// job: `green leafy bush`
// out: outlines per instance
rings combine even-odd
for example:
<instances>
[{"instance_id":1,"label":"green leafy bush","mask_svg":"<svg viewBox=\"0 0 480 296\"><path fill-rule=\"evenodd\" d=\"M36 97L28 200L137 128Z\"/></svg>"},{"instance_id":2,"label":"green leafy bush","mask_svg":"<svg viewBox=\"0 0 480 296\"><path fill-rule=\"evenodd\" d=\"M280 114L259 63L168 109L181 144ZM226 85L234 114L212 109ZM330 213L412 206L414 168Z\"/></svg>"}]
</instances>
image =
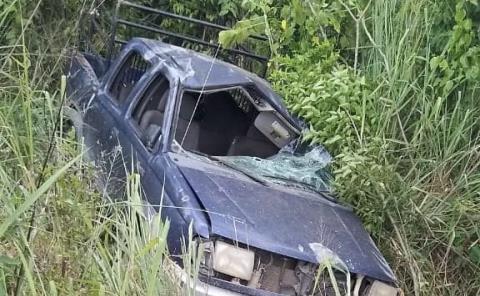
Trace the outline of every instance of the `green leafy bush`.
<instances>
[{"instance_id":1,"label":"green leafy bush","mask_svg":"<svg viewBox=\"0 0 480 296\"><path fill-rule=\"evenodd\" d=\"M354 146L364 134L369 132L369 124L374 119L363 116L371 113L365 112L366 105L364 99L368 90L365 79L357 77L350 68L338 64L338 57L327 42L321 45L322 49L315 48L308 52L291 57L280 57L276 60L278 67L270 76L273 85L283 96L290 110L305 120L309 124L310 128L304 139L318 144L323 144L333 152L340 152L343 146ZM323 50L324 54L318 54Z\"/></svg>"}]
</instances>

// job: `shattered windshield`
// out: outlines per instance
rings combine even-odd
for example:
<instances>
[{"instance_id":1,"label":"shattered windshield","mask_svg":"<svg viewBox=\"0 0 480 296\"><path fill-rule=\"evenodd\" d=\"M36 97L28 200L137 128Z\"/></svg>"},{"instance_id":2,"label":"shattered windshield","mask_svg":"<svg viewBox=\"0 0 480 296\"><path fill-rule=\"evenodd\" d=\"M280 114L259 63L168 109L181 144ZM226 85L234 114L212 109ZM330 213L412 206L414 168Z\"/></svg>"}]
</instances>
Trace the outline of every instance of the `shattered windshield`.
<instances>
[{"instance_id":1,"label":"shattered windshield","mask_svg":"<svg viewBox=\"0 0 480 296\"><path fill-rule=\"evenodd\" d=\"M330 192L330 184L331 176L329 170L332 156L321 146L308 146L299 139L300 131L289 123L281 116L258 94L253 96L242 88L235 87L205 93L192 90L185 90L182 95L182 99L178 113L175 132L175 141L185 150L207 158L242 173L253 180L268 186L273 183L321 193Z\"/></svg>"},{"instance_id":2,"label":"shattered windshield","mask_svg":"<svg viewBox=\"0 0 480 296\"><path fill-rule=\"evenodd\" d=\"M329 192L331 189L331 181L332 177L329 168L331 161L331 155L321 146L311 146L304 148L298 149L296 143L282 148L278 153L265 159L247 156L234 156L214 157L217 159L230 166L245 172L257 178L287 186L308 189L317 192Z\"/></svg>"}]
</instances>

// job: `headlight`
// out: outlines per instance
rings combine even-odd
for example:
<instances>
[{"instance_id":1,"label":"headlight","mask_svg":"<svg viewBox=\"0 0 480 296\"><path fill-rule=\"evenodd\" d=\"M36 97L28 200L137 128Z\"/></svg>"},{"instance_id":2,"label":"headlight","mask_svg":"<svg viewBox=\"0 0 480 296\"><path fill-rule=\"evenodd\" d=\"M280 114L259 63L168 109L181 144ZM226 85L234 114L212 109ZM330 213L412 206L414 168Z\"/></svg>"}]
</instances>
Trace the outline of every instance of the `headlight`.
<instances>
[{"instance_id":1,"label":"headlight","mask_svg":"<svg viewBox=\"0 0 480 296\"><path fill-rule=\"evenodd\" d=\"M213 260L213 269L218 272L234 277L249 281L252 277L254 264L254 252L238 247L231 245L221 241L217 241L215 244Z\"/></svg>"}]
</instances>

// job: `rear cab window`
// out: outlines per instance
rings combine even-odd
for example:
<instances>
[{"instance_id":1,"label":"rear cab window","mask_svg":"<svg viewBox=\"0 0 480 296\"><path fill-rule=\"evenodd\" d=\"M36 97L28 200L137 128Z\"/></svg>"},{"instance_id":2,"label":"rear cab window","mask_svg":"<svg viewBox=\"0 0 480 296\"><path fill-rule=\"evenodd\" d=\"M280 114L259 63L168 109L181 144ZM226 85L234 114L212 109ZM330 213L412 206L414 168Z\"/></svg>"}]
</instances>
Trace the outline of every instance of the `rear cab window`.
<instances>
[{"instance_id":1,"label":"rear cab window","mask_svg":"<svg viewBox=\"0 0 480 296\"><path fill-rule=\"evenodd\" d=\"M140 79L148 69L152 66L149 62L144 59L140 53L136 51L132 51L123 62L119 70L117 71L116 75L108 89L108 91L113 100L120 105L122 105L126 102L129 97L131 92Z\"/></svg>"}]
</instances>

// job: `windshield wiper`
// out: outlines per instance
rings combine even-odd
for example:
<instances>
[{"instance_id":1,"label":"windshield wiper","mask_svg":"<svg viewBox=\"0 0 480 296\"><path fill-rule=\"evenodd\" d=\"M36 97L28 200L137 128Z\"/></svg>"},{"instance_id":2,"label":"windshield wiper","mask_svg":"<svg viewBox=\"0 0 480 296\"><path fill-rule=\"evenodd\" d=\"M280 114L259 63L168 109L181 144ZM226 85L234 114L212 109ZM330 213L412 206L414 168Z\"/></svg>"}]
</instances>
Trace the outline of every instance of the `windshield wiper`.
<instances>
[{"instance_id":1,"label":"windshield wiper","mask_svg":"<svg viewBox=\"0 0 480 296\"><path fill-rule=\"evenodd\" d=\"M235 166L227 161L223 160L221 157L213 156L203 153L196 151L188 151L188 152L201 156L218 163L222 164L222 165L241 173L245 176L252 180L265 186L269 187L269 185L267 181L256 176L246 171Z\"/></svg>"},{"instance_id":2,"label":"windshield wiper","mask_svg":"<svg viewBox=\"0 0 480 296\"><path fill-rule=\"evenodd\" d=\"M333 202L337 202L336 198L332 196L332 192L329 190L319 190L313 187L313 186L301 181L288 178L279 176L267 175L264 176L270 178L274 179L278 179L284 182L283 184L287 185L288 187L288 183L294 183L300 185L302 188L307 189L321 195L328 200ZM296 186L295 186L295 187L299 188Z\"/></svg>"}]
</instances>

